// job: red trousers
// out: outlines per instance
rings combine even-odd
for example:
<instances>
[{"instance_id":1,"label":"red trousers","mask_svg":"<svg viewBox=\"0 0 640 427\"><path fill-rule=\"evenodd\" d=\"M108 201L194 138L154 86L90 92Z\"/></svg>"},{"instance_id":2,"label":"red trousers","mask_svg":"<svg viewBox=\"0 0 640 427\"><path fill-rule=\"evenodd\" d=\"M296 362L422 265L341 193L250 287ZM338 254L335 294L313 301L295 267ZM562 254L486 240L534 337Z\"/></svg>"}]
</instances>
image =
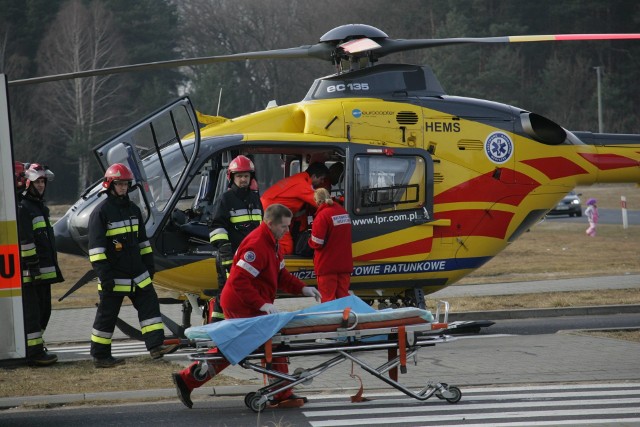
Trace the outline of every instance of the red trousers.
<instances>
[{"instance_id":1,"label":"red trousers","mask_svg":"<svg viewBox=\"0 0 640 427\"><path fill-rule=\"evenodd\" d=\"M323 303L344 297L349 296L350 277L350 273L333 273L331 274L325 274L317 277L318 289L322 298L321 302Z\"/></svg>"}]
</instances>

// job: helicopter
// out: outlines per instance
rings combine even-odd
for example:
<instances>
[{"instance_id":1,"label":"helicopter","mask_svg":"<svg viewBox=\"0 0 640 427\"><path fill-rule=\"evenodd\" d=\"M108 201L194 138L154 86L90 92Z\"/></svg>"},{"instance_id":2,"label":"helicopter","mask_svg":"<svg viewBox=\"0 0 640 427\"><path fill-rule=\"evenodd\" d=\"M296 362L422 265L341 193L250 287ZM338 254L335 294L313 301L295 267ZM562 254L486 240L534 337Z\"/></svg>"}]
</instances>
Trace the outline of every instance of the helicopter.
<instances>
[{"instance_id":1,"label":"helicopter","mask_svg":"<svg viewBox=\"0 0 640 427\"><path fill-rule=\"evenodd\" d=\"M262 192L281 179L304 170L313 161L320 159L328 166L341 162L344 172L332 187L332 195L342 199L352 221L354 270L350 290L365 300L398 300L407 305L424 305L424 296L451 285L483 265L541 219L575 186L599 183L640 182L640 135L598 133L571 131L541 115L509 105L486 100L447 95L429 65L377 63L383 56L404 51L459 44L591 40L640 39L640 34L594 34L438 39L392 39L378 28L362 24L348 24L329 30L317 43L294 48L124 66L27 79L9 83L18 85L148 69L244 60L314 58L332 63L337 72L315 80L301 102L280 106L270 104L264 110L231 119L197 113L188 97L183 97L144 118L94 149L95 157L104 171L113 163L128 164L136 179L129 196L141 207L156 262L155 285L177 292L188 309L182 323L188 326L191 307L205 308L207 299L217 291L216 251L210 243L208 225L213 204L227 188L226 168L236 155L248 155L255 164L257 184ZM97 183L85 191L78 200L54 226L59 251L86 257L88 252L88 219L100 199L101 184ZM309 285L316 284L312 258L288 254L286 268ZM92 279L89 271L72 290Z\"/></svg>"}]
</instances>

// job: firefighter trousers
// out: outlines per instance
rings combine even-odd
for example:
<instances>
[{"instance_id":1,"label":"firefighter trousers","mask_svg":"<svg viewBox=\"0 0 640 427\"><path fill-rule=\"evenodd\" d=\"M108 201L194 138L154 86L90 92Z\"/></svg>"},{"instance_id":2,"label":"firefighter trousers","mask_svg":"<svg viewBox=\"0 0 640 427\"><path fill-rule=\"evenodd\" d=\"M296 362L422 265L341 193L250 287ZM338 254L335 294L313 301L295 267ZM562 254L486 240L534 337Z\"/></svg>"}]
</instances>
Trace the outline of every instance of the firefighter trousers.
<instances>
[{"instance_id":1,"label":"firefighter trousers","mask_svg":"<svg viewBox=\"0 0 640 427\"><path fill-rule=\"evenodd\" d=\"M91 338L91 355L96 358L105 358L111 356L111 346L113 334L124 297L128 296L137 311L143 337L148 351L164 343L164 330L157 295L152 285L148 285L143 288L135 287L134 293L128 294L105 291L99 292L100 300L93 326Z\"/></svg>"},{"instance_id":2,"label":"firefighter trousers","mask_svg":"<svg viewBox=\"0 0 640 427\"><path fill-rule=\"evenodd\" d=\"M52 307L51 302L51 284L43 284L31 283L23 286L22 293L24 324L27 347L26 356L29 358L39 355L44 351L44 345L43 334L48 324L51 314Z\"/></svg>"}]
</instances>

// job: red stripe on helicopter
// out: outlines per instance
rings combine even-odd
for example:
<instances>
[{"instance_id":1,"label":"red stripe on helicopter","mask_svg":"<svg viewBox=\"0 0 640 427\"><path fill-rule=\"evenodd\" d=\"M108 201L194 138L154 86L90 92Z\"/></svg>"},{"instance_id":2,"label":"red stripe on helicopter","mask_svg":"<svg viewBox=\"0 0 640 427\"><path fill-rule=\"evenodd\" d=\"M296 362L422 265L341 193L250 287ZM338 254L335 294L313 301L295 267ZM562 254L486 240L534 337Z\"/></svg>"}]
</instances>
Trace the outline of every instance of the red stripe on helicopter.
<instances>
[{"instance_id":1,"label":"red stripe on helicopter","mask_svg":"<svg viewBox=\"0 0 640 427\"><path fill-rule=\"evenodd\" d=\"M525 197L532 191L540 185L537 181L526 175L511 169L503 168L501 170L500 180L494 177L495 172L491 172L462 183L447 190L435 196L434 201L435 204L463 202L497 202L511 205L518 206Z\"/></svg>"},{"instance_id":2,"label":"red stripe on helicopter","mask_svg":"<svg viewBox=\"0 0 640 427\"><path fill-rule=\"evenodd\" d=\"M634 159L614 154L602 154L578 153L585 159L601 170L607 170L639 166L639 162Z\"/></svg>"},{"instance_id":3,"label":"red stripe on helicopter","mask_svg":"<svg viewBox=\"0 0 640 427\"><path fill-rule=\"evenodd\" d=\"M387 248L377 251L361 255L353 258L356 261L367 261L378 260L416 254L425 253L425 254L431 252L432 246L432 237L423 239Z\"/></svg>"},{"instance_id":4,"label":"red stripe on helicopter","mask_svg":"<svg viewBox=\"0 0 640 427\"><path fill-rule=\"evenodd\" d=\"M522 163L526 164L540 171L550 179L556 179L583 174L587 174L589 172L570 160L562 157L549 157L547 158L542 158L526 160L522 161Z\"/></svg>"},{"instance_id":5,"label":"red stripe on helicopter","mask_svg":"<svg viewBox=\"0 0 640 427\"><path fill-rule=\"evenodd\" d=\"M451 219L451 227L437 227L438 237L450 237L471 236L476 237L480 236L504 239L510 222L515 213L505 211L476 209L475 211L470 209L445 212L433 215L437 219Z\"/></svg>"}]
</instances>

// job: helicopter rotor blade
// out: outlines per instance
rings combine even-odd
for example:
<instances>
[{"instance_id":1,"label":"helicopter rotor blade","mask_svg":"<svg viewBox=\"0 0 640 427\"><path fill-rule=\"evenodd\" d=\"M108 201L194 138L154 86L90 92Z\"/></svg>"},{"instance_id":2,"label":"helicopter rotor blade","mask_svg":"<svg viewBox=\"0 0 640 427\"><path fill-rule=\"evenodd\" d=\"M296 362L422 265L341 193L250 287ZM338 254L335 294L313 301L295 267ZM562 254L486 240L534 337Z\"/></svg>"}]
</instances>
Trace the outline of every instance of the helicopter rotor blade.
<instances>
[{"instance_id":1,"label":"helicopter rotor blade","mask_svg":"<svg viewBox=\"0 0 640 427\"><path fill-rule=\"evenodd\" d=\"M9 81L9 86L19 86L73 79L125 73L168 68L174 68L225 62L262 59L289 59L314 58L330 60L333 49L330 45L320 43L315 45L309 45L292 48L224 55L181 59L136 64L81 71Z\"/></svg>"},{"instance_id":2,"label":"helicopter rotor blade","mask_svg":"<svg viewBox=\"0 0 640 427\"><path fill-rule=\"evenodd\" d=\"M387 39L380 42L381 47L375 51L375 57L381 57L393 53L412 50L452 45L469 44L515 43L532 42L563 41L580 41L603 40L627 40L640 39L640 33L620 33L618 34L575 34L541 35L507 36L491 37L465 38L427 39Z\"/></svg>"},{"instance_id":3,"label":"helicopter rotor blade","mask_svg":"<svg viewBox=\"0 0 640 427\"><path fill-rule=\"evenodd\" d=\"M554 41L623 40L640 39L639 33L618 34L573 34L512 36L464 38L426 39L390 39L385 33L374 27L360 24L349 24L334 29L322 36L319 43L291 48L213 56L161 61L72 72L10 81L8 86L19 86L64 80L158 69L183 67L225 62L265 59L291 59L312 58L335 62L336 59L371 51L372 58L380 58L393 53L451 45L470 44L513 43Z\"/></svg>"}]
</instances>

